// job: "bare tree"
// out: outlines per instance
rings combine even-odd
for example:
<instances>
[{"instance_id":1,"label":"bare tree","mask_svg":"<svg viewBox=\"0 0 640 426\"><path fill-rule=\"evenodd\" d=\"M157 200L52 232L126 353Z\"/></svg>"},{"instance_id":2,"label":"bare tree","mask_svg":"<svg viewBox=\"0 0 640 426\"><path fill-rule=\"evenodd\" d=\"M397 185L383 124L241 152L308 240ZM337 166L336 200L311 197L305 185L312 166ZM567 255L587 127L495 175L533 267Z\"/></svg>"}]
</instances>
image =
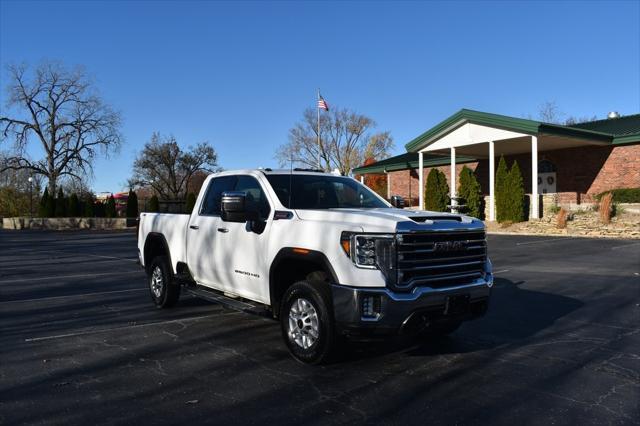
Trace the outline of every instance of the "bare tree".
<instances>
[{"instance_id":1,"label":"bare tree","mask_svg":"<svg viewBox=\"0 0 640 426\"><path fill-rule=\"evenodd\" d=\"M289 132L289 142L280 146L277 151L276 157L281 166L288 166L291 161L299 165L312 168L318 167L317 160L320 152L321 167L326 170L338 169L343 175L347 175L354 168L363 164L366 158L373 158L378 159L388 156L390 151L393 147L393 140L389 132L369 133L375 128L376 124L371 118L345 109L334 109L330 112L321 114L320 127L320 147L318 143L317 115L315 109L311 108L304 111L302 120L296 124Z\"/></svg>"},{"instance_id":2,"label":"bare tree","mask_svg":"<svg viewBox=\"0 0 640 426\"><path fill-rule=\"evenodd\" d=\"M540 120L546 123L561 124L561 117L565 115L564 113L560 111L555 101L546 101L539 107L538 114Z\"/></svg>"},{"instance_id":3,"label":"bare tree","mask_svg":"<svg viewBox=\"0 0 640 426\"><path fill-rule=\"evenodd\" d=\"M133 176L129 182L131 186L150 186L158 193L161 198L168 200L175 200L184 198L189 187L192 179L198 172L210 172L216 170L217 162L217 155L213 147L207 142L197 144L194 148L190 146L188 150L182 150L173 136L164 137L155 131L152 136L150 141L146 143L142 151L136 159L133 166Z\"/></svg>"},{"instance_id":4,"label":"bare tree","mask_svg":"<svg viewBox=\"0 0 640 426\"><path fill-rule=\"evenodd\" d=\"M44 63L35 69L32 76L27 75L27 66L8 66L9 79L7 108L13 108L17 115L10 117L0 112L0 125L2 129L2 140L13 139L13 152L0 165L0 170L29 170L34 174L42 175L48 179L49 192L54 195L59 178L68 176L80 179L81 175L90 175L92 171L92 163L99 151L106 155L120 146L122 139L119 129L121 124L121 117L97 95L88 78L81 68L70 70L57 63ZM32 160L27 154L27 147L33 143L39 143L44 153L44 159Z\"/></svg>"}]
</instances>

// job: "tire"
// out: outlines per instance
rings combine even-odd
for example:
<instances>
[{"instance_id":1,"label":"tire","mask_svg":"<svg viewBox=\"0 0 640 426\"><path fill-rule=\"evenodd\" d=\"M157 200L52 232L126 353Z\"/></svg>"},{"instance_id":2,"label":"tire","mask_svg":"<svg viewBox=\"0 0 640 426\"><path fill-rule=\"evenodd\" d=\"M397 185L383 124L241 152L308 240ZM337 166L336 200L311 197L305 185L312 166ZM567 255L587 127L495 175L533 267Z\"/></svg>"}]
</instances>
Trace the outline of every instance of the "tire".
<instances>
[{"instance_id":1,"label":"tire","mask_svg":"<svg viewBox=\"0 0 640 426\"><path fill-rule=\"evenodd\" d=\"M175 305L179 299L180 291L180 286L176 284L173 278L173 274L170 268L167 256L156 256L153 260L149 269L148 280L148 285L152 300L157 308L169 308Z\"/></svg>"},{"instance_id":2,"label":"tire","mask_svg":"<svg viewBox=\"0 0 640 426\"><path fill-rule=\"evenodd\" d=\"M295 359L307 364L319 364L329 362L334 352L336 340L332 306L328 290L323 284L317 284L304 280L296 283L289 287L283 296L280 313L280 321L283 338L290 352Z\"/></svg>"}]
</instances>

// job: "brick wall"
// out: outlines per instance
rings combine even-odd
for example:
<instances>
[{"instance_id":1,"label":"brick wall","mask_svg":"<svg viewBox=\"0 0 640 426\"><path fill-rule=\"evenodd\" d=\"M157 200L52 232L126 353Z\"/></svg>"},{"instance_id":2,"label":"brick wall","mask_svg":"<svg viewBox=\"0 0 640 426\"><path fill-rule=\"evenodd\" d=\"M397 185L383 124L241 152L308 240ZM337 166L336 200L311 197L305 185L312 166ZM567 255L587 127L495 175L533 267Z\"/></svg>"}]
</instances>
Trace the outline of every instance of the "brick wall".
<instances>
[{"instance_id":1,"label":"brick wall","mask_svg":"<svg viewBox=\"0 0 640 426\"><path fill-rule=\"evenodd\" d=\"M594 146L539 152L539 160L547 160L555 164L557 176L557 198L559 203L579 204L593 201L593 195L615 188L640 188L640 144L612 147ZM391 195L401 195L408 200L411 193L412 205L417 205L418 193L418 176L417 169L411 172L405 171L390 172ZM484 193L488 194L489 167L488 160L456 165L458 175L464 165L475 171ZM517 159L522 172L526 192L530 192L531 184L531 160L530 153L505 157L509 165ZM440 166L436 167L444 173L449 184L450 166ZM425 185L430 168L424 168Z\"/></svg>"}]
</instances>

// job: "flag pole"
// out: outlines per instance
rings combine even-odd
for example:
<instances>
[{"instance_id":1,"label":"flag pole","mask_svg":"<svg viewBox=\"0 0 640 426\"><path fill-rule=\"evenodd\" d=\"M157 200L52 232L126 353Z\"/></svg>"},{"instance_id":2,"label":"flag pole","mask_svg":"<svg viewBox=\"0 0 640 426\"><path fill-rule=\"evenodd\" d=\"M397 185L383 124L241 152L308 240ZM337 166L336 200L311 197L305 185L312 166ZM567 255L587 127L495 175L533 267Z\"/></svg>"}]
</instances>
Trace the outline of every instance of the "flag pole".
<instances>
[{"instance_id":1,"label":"flag pole","mask_svg":"<svg viewBox=\"0 0 640 426\"><path fill-rule=\"evenodd\" d=\"M320 91L318 87L317 97L318 96L316 105L317 107L317 135L318 153L317 164L318 170L321 170L321 150L320 129L320 107L319 103L320 99Z\"/></svg>"}]
</instances>

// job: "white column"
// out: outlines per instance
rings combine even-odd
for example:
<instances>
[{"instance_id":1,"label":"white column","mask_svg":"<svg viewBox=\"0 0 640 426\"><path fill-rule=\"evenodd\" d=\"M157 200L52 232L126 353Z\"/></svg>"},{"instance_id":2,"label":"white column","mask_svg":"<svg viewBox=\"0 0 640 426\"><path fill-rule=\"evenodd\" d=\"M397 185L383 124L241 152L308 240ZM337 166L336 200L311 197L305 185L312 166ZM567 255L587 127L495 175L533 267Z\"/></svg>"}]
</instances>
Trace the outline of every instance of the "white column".
<instances>
[{"instance_id":1,"label":"white column","mask_svg":"<svg viewBox=\"0 0 640 426\"><path fill-rule=\"evenodd\" d=\"M364 185L364 175L361 175L360 178L360 183Z\"/></svg>"},{"instance_id":2,"label":"white column","mask_svg":"<svg viewBox=\"0 0 640 426\"><path fill-rule=\"evenodd\" d=\"M531 212L531 218L535 219L539 219L538 187L538 141L536 136L532 136L532 142L531 169L532 173L531 178L532 187L531 196L531 201L532 205Z\"/></svg>"},{"instance_id":3,"label":"white column","mask_svg":"<svg viewBox=\"0 0 640 426\"><path fill-rule=\"evenodd\" d=\"M490 140L489 145L489 221L495 221L495 157L494 142Z\"/></svg>"},{"instance_id":4,"label":"white column","mask_svg":"<svg viewBox=\"0 0 640 426\"><path fill-rule=\"evenodd\" d=\"M419 193L419 210L424 210L424 190L423 181L424 183L423 176L423 153L419 152L418 170L419 178L419 185L418 189Z\"/></svg>"},{"instance_id":5,"label":"white column","mask_svg":"<svg viewBox=\"0 0 640 426\"><path fill-rule=\"evenodd\" d=\"M451 205L453 211L453 207L457 204L454 200L454 197L456 197L456 157L455 159L456 154L456 150L453 146L450 149L451 154L451 158L450 181L451 186L450 189Z\"/></svg>"}]
</instances>

